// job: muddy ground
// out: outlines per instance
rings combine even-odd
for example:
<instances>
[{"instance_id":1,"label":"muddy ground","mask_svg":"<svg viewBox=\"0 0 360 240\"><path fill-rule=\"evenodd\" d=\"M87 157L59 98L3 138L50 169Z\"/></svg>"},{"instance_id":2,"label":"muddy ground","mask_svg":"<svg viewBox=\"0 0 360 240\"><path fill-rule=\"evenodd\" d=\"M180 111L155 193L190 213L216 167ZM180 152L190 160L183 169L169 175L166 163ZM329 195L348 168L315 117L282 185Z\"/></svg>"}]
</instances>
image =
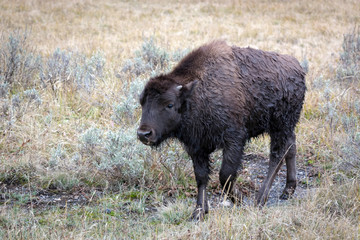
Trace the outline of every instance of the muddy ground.
<instances>
[{"instance_id":1,"label":"muddy ground","mask_svg":"<svg viewBox=\"0 0 360 240\"><path fill-rule=\"evenodd\" d=\"M83 190L81 189L70 192L72 193L53 190L29 190L29 186L9 186L5 184L0 184L0 205L10 205L16 202L25 207L40 208L45 208L55 206L62 208L68 207L74 205L83 205L96 204L97 200L106 194L101 189ZM266 176L268 164L268 159L258 155L248 154L244 156L243 169L239 174L239 179L237 183L237 188L241 191L243 200L241 204L246 205L250 205L254 204L255 193L260 187L262 182ZM307 192L315 186L321 174L319 170L310 165L308 166L298 166L297 173L298 184L293 198L303 198ZM211 178L209 186L208 197L211 208L216 208L223 205L232 206L231 201L225 201L219 184L217 171L216 168ZM286 200L279 199L286 182L286 166L283 164L272 186L269 197L266 205L269 206L286 203ZM163 204L176 201L177 198L165 192ZM190 193L189 198L195 201L196 189L194 186ZM149 201L147 211L156 211L156 206Z\"/></svg>"},{"instance_id":2,"label":"muddy ground","mask_svg":"<svg viewBox=\"0 0 360 240\"><path fill-rule=\"evenodd\" d=\"M237 184L237 188L241 191L242 200L241 205L254 205L255 195L257 191L261 186L267 174L269 159L259 155L251 154L244 155L243 164L243 170L240 172ZM305 166L297 166L297 187L293 198L303 198L310 189L314 188L317 184L322 171L319 169L311 165ZM286 184L286 166L283 164L271 188L266 206L269 206L281 204L285 204L288 200L283 200L279 198ZM223 204L232 206L231 201L224 201L221 191L218 187L214 194L209 196L211 199L210 203L213 208Z\"/></svg>"}]
</instances>

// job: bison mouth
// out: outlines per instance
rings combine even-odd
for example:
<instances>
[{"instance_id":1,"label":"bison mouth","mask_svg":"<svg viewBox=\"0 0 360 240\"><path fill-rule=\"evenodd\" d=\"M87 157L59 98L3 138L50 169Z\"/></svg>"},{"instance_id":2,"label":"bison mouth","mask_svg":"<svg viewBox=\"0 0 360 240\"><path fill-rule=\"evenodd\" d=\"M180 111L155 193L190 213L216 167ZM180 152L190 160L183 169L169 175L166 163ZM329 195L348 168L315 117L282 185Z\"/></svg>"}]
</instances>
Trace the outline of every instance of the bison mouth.
<instances>
[{"instance_id":1,"label":"bison mouth","mask_svg":"<svg viewBox=\"0 0 360 240\"><path fill-rule=\"evenodd\" d=\"M140 141L144 144L153 148L156 148L160 146L162 142L161 140L156 140L158 141L154 140L148 140L150 139L146 140L143 140L139 138Z\"/></svg>"},{"instance_id":2,"label":"bison mouth","mask_svg":"<svg viewBox=\"0 0 360 240\"><path fill-rule=\"evenodd\" d=\"M161 143L159 143L152 141L148 140L144 140L140 139L140 141L144 144L148 146L155 147L160 144Z\"/></svg>"}]
</instances>

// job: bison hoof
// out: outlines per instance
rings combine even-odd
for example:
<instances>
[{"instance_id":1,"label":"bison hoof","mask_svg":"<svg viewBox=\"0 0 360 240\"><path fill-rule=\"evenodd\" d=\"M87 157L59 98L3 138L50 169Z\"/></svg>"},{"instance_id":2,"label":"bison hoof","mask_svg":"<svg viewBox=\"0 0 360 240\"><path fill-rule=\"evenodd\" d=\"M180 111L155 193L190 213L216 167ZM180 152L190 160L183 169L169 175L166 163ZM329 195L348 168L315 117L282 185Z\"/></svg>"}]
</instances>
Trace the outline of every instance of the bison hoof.
<instances>
[{"instance_id":1,"label":"bison hoof","mask_svg":"<svg viewBox=\"0 0 360 240\"><path fill-rule=\"evenodd\" d=\"M257 197L255 202L255 206L260 207L260 208L264 206L268 199L268 196L265 197L264 195L260 195L258 196Z\"/></svg>"},{"instance_id":2,"label":"bison hoof","mask_svg":"<svg viewBox=\"0 0 360 240\"><path fill-rule=\"evenodd\" d=\"M287 200L291 198L293 196L294 190L292 189L288 189L284 190L282 194L279 198L283 200Z\"/></svg>"},{"instance_id":3,"label":"bison hoof","mask_svg":"<svg viewBox=\"0 0 360 240\"><path fill-rule=\"evenodd\" d=\"M291 198L293 195L295 191L295 188L293 187L285 187L285 189L284 189L282 194L279 198L283 200L287 200Z\"/></svg>"},{"instance_id":4,"label":"bison hoof","mask_svg":"<svg viewBox=\"0 0 360 240\"><path fill-rule=\"evenodd\" d=\"M290 193L284 192L283 192L281 196L280 195L279 199L283 200L287 200L292 196L288 194Z\"/></svg>"},{"instance_id":5,"label":"bison hoof","mask_svg":"<svg viewBox=\"0 0 360 240\"><path fill-rule=\"evenodd\" d=\"M198 222L200 221L203 221L206 213L204 209L201 207L197 207L193 212L191 218L188 220Z\"/></svg>"},{"instance_id":6,"label":"bison hoof","mask_svg":"<svg viewBox=\"0 0 360 240\"><path fill-rule=\"evenodd\" d=\"M239 189L235 188L230 196L231 201L235 204L237 205L241 205L243 201L243 195Z\"/></svg>"}]
</instances>

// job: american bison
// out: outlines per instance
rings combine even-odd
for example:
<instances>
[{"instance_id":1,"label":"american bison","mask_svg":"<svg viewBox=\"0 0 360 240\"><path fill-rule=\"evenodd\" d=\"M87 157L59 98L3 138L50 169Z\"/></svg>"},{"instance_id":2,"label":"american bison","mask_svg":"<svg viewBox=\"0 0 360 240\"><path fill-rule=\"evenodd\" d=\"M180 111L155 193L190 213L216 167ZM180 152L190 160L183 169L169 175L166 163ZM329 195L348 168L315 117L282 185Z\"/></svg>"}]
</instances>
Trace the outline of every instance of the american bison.
<instances>
[{"instance_id":1,"label":"american bison","mask_svg":"<svg viewBox=\"0 0 360 240\"><path fill-rule=\"evenodd\" d=\"M295 156L296 152L294 128L298 122L304 99L306 89L305 82L305 73L297 60L290 56L248 48L227 45L224 41L214 41L193 51L183 58L177 66L169 73L152 78L148 81L140 97L140 103L142 107L141 123L137 131L138 138L145 144L151 146L157 146L169 138L176 138L181 142L192 159L198 189L197 204L193 214L193 219L202 219L208 211L208 205L206 191L210 170L209 154L218 149L223 149L223 159L220 171L220 181L224 191L234 198L233 187L238 172L242 165L242 157L245 144L250 139L264 133L268 133L271 137L269 166L267 176L256 196L256 203L262 206L265 202L274 179L284 159L287 167L287 175L286 184L281 197L285 199L292 195L296 187L296 167Z\"/></svg>"}]
</instances>

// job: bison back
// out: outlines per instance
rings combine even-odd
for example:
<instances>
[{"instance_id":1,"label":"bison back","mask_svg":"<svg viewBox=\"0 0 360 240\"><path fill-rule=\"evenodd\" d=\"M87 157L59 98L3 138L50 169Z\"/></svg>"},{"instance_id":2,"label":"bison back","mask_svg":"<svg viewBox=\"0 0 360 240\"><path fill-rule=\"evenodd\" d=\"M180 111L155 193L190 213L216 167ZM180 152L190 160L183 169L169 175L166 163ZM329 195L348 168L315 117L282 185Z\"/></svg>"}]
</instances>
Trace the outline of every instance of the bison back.
<instances>
[{"instance_id":1,"label":"bison back","mask_svg":"<svg viewBox=\"0 0 360 240\"><path fill-rule=\"evenodd\" d=\"M221 129L240 128L245 128L249 138L267 132L283 130L278 128L293 129L298 121L304 99L305 91L305 73L297 60L291 56L278 54L273 52L267 52L250 48L235 47L229 47L233 51L227 51L207 58L203 65L202 74L195 96L196 108L196 115L202 114L196 117L201 120L212 131L221 132Z\"/></svg>"}]
</instances>

